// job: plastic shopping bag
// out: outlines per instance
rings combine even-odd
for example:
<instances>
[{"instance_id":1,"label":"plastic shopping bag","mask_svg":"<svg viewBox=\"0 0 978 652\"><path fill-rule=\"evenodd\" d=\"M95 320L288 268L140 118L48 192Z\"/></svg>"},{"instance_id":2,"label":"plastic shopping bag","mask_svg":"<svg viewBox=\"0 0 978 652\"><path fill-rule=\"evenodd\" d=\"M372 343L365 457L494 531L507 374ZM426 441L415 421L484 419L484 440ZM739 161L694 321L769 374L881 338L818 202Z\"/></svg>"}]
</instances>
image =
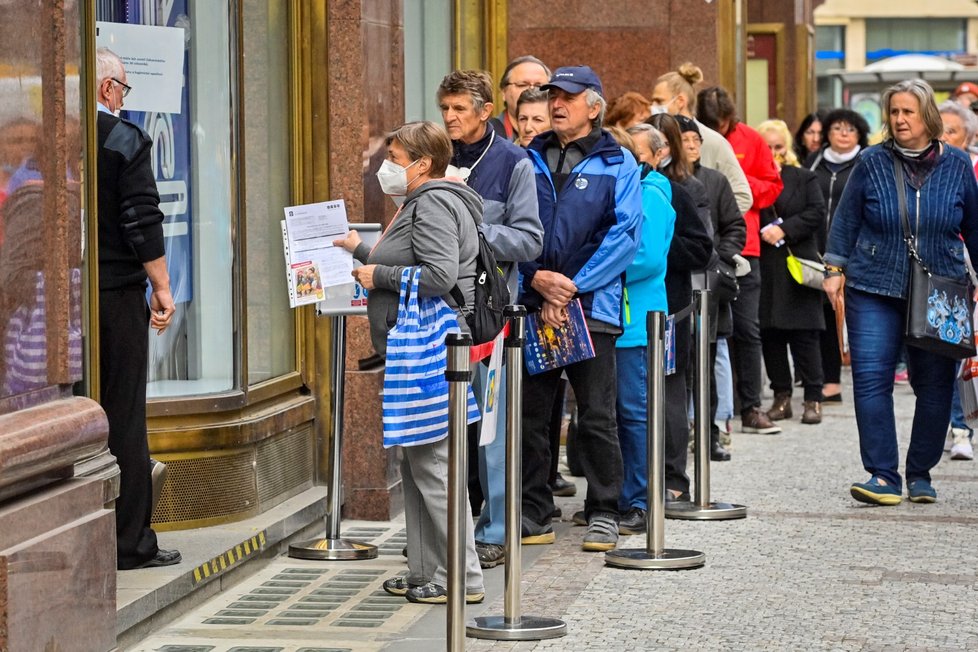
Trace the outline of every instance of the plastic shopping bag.
<instances>
[{"instance_id":1,"label":"plastic shopping bag","mask_svg":"<svg viewBox=\"0 0 978 652\"><path fill-rule=\"evenodd\" d=\"M448 408L449 386L445 376L447 365L447 349L444 338L449 334L460 332L455 312L441 297L418 297L421 267L406 268L402 273L397 322L388 334L386 365L383 390L383 447L420 445L439 441L448 435ZM479 420L480 414L473 391L469 385L467 402L468 424Z\"/></svg>"}]
</instances>

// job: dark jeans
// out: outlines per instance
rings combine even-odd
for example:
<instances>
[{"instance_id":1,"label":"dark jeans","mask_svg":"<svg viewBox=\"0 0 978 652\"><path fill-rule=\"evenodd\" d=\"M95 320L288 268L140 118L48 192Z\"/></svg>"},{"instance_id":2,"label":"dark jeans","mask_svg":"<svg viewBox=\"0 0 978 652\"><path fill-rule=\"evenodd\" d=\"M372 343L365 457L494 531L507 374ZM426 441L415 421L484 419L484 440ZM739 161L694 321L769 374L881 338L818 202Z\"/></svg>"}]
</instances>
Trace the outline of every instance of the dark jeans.
<instances>
[{"instance_id":1,"label":"dark jeans","mask_svg":"<svg viewBox=\"0 0 978 652\"><path fill-rule=\"evenodd\" d=\"M759 303L761 286L759 257L747 257L751 267L750 273L739 278L740 290L737 300L731 304L733 315L733 334L730 340L731 364L735 378L736 395L739 399L741 414L760 406L762 344L761 343L759 317Z\"/></svg>"},{"instance_id":2,"label":"dark jeans","mask_svg":"<svg viewBox=\"0 0 978 652\"><path fill-rule=\"evenodd\" d=\"M839 384L841 377L841 357L840 348L836 326L836 313L828 301L823 301L823 309L825 324L825 330L820 332L820 346L823 382L827 384Z\"/></svg>"},{"instance_id":3,"label":"dark jeans","mask_svg":"<svg viewBox=\"0 0 978 652\"><path fill-rule=\"evenodd\" d=\"M795 364L795 370L804 385L804 401L822 401L822 367L819 346L819 330L809 330L763 329L762 334L762 347L765 366L771 382L771 389L776 393L792 394L792 376L788 358L788 348L790 344L792 358Z\"/></svg>"},{"instance_id":4,"label":"dark jeans","mask_svg":"<svg viewBox=\"0 0 978 652\"><path fill-rule=\"evenodd\" d=\"M881 477L888 483L900 489L899 458L893 399L894 375L903 342L906 301L846 288L846 312L852 368L854 402L863 466L871 474ZM941 459L946 431L950 416L952 388L956 376L957 361L930 353L916 347L906 347L908 370L916 401L905 472L908 483L918 479L930 480L929 472Z\"/></svg>"},{"instance_id":5,"label":"dark jeans","mask_svg":"<svg viewBox=\"0 0 978 652\"><path fill-rule=\"evenodd\" d=\"M134 568L154 557L158 550L156 535L150 526L152 505L152 490L146 420L146 385L148 358L148 338L149 310L144 289L137 287L99 292L100 380L101 402L109 424L108 450L116 457L120 472L119 496L115 502L118 565L120 569Z\"/></svg>"},{"instance_id":6,"label":"dark jeans","mask_svg":"<svg viewBox=\"0 0 978 652\"><path fill-rule=\"evenodd\" d=\"M616 376L615 336L603 333L591 333L596 357L559 369L534 375L523 372L522 511L524 517L538 524L549 524L554 507L553 498L548 479L551 463L550 423L561 372L565 370L577 401L578 425L575 442L587 482L585 511L588 516L598 511L617 515L623 475L621 453L618 440L615 408L617 395Z\"/></svg>"}]
</instances>

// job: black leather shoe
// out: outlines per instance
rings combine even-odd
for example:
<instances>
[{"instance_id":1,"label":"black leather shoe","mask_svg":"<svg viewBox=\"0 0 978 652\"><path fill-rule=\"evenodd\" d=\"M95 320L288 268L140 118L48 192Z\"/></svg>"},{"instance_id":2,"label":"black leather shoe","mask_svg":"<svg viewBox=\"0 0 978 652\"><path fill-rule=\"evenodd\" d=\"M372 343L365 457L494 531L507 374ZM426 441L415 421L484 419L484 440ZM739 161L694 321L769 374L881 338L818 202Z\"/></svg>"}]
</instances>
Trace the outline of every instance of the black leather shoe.
<instances>
[{"instance_id":1,"label":"black leather shoe","mask_svg":"<svg viewBox=\"0 0 978 652\"><path fill-rule=\"evenodd\" d=\"M665 493L665 503L680 502L690 502L691 500L690 494L687 492L683 492L678 495L674 495L671 490L667 489Z\"/></svg>"},{"instance_id":2,"label":"black leather shoe","mask_svg":"<svg viewBox=\"0 0 978 652\"><path fill-rule=\"evenodd\" d=\"M554 482L551 486L552 496L568 497L576 495L577 491L576 485L572 482L565 479L562 475L558 473Z\"/></svg>"},{"instance_id":3,"label":"black leather shoe","mask_svg":"<svg viewBox=\"0 0 978 652\"><path fill-rule=\"evenodd\" d=\"M619 532L628 535L632 535L644 533L646 529L646 511L640 508L634 507L626 512L621 518L619 524Z\"/></svg>"},{"instance_id":4,"label":"black leather shoe","mask_svg":"<svg viewBox=\"0 0 978 652\"><path fill-rule=\"evenodd\" d=\"M175 565L182 562L182 556L180 552L176 550L169 550L159 549L154 557L131 569L138 569L160 567ZM130 570L128 569L119 569L122 570Z\"/></svg>"},{"instance_id":5,"label":"black leather shoe","mask_svg":"<svg viewBox=\"0 0 978 652\"><path fill-rule=\"evenodd\" d=\"M730 461L731 459L731 455L728 450L719 443L719 441L714 441L711 445L710 459L715 462Z\"/></svg>"}]
</instances>

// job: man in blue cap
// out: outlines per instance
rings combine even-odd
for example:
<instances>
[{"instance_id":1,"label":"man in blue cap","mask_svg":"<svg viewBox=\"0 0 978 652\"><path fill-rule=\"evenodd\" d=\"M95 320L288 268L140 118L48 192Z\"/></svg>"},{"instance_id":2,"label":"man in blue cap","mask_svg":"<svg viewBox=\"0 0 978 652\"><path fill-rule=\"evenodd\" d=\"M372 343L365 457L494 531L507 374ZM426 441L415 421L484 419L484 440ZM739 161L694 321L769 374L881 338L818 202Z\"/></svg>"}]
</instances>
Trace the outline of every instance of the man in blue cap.
<instances>
[{"instance_id":1,"label":"man in blue cap","mask_svg":"<svg viewBox=\"0 0 978 652\"><path fill-rule=\"evenodd\" d=\"M536 137L527 148L534 166L541 222L544 229L544 246L539 258L519 265L522 278L520 301L531 311L538 311L541 320L555 327L567 321L567 305L580 298L596 357L535 375L524 374L522 541L528 544L552 543L555 539L551 523L553 496L547 482L550 464L549 421L559 377L565 372L574 391L578 408L578 445L588 486L584 512L589 525L582 546L585 551L606 551L615 548L618 538L618 503L622 482L622 460L617 436L615 342L622 331L622 275L636 254L643 219L639 172L635 159L601 126L606 105L599 77L588 66L560 67L542 88L548 91L552 130Z\"/></svg>"}]
</instances>

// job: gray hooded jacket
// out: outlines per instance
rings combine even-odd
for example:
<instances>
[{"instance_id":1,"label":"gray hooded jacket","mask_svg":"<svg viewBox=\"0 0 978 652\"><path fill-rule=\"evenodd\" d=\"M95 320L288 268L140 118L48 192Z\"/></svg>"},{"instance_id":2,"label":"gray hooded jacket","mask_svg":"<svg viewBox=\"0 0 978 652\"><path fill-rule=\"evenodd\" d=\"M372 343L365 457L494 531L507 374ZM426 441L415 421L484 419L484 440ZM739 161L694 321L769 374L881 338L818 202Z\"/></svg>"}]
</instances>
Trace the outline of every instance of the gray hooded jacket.
<instances>
[{"instance_id":1,"label":"gray hooded jacket","mask_svg":"<svg viewBox=\"0 0 978 652\"><path fill-rule=\"evenodd\" d=\"M482 220L483 206L481 196L460 182L433 180L423 184L408 195L404 204L373 250L361 243L354 255L361 263L377 265L373 273L374 289L369 291L367 311L372 343L378 353L385 356L388 331L396 324L402 270L413 265L422 267L419 296L441 296L459 315L459 324L464 333L469 331L465 320L449 293L458 284L468 307L474 303L474 281L478 248L477 226Z\"/></svg>"}]
</instances>

